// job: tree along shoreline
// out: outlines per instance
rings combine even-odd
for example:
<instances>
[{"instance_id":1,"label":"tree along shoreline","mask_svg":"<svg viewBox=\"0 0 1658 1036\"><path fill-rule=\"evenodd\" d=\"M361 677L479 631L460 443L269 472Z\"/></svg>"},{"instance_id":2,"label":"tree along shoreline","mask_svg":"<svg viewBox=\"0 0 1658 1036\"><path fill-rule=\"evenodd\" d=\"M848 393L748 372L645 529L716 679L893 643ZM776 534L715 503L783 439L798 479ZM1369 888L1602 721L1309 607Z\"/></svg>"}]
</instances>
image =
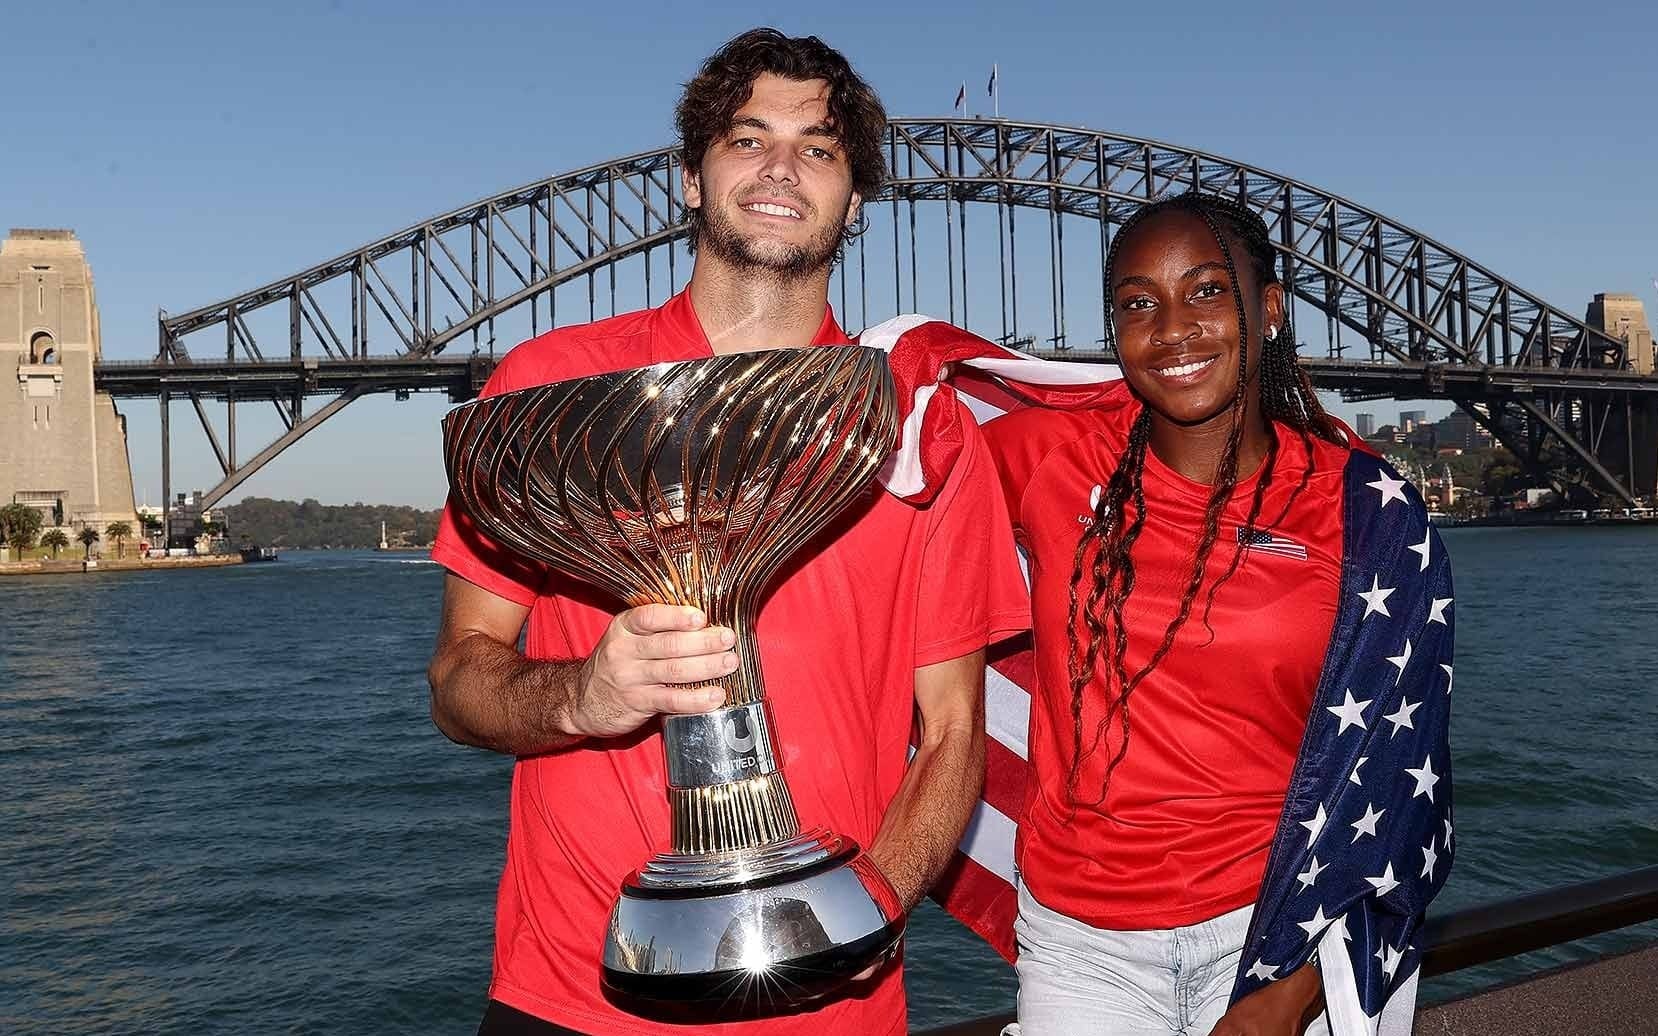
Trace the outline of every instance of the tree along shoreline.
<instances>
[{"instance_id":1,"label":"tree along shoreline","mask_svg":"<svg viewBox=\"0 0 1658 1036\"><path fill-rule=\"evenodd\" d=\"M403 506L355 503L347 505L324 505L311 498L300 502L250 496L233 505L223 506L230 542L239 546L265 546L286 549L369 549L379 546L383 522L387 546L402 550L414 550L429 546L435 537L441 509L427 510Z\"/></svg>"}]
</instances>

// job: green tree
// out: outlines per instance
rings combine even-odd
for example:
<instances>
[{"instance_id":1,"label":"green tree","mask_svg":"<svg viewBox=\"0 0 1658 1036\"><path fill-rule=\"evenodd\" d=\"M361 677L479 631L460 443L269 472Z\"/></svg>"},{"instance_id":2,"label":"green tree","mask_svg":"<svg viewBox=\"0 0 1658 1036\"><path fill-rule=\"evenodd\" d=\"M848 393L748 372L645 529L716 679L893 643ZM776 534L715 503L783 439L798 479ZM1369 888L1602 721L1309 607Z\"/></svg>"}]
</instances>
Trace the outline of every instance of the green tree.
<instances>
[{"instance_id":1,"label":"green tree","mask_svg":"<svg viewBox=\"0 0 1658 1036\"><path fill-rule=\"evenodd\" d=\"M1497 450L1490 455L1480 475L1480 485L1487 496L1502 497L1526 487L1530 482L1517 457L1505 450Z\"/></svg>"},{"instance_id":2,"label":"green tree","mask_svg":"<svg viewBox=\"0 0 1658 1036\"><path fill-rule=\"evenodd\" d=\"M134 534L130 523L122 521L108 523L104 531L105 537L116 542L118 553L118 558L124 557L124 541Z\"/></svg>"},{"instance_id":3,"label":"green tree","mask_svg":"<svg viewBox=\"0 0 1658 1036\"><path fill-rule=\"evenodd\" d=\"M41 538L41 545L51 550L53 559L57 559L60 550L69 548L70 540L62 528L54 528L47 531Z\"/></svg>"},{"instance_id":4,"label":"green tree","mask_svg":"<svg viewBox=\"0 0 1658 1036\"><path fill-rule=\"evenodd\" d=\"M86 526L81 529L77 536L78 541L83 544L86 560L90 559L91 546L100 540L100 534L96 529L90 526Z\"/></svg>"},{"instance_id":5,"label":"green tree","mask_svg":"<svg viewBox=\"0 0 1658 1036\"><path fill-rule=\"evenodd\" d=\"M360 504L324 505L313 499L298 502L255 497L248 497L224 509L230 526L240 543L296 548L336 547L371 548L379 542L381 522L385 522L388 541L427 545L434 539L441 512L400 506Z\"/></svg>"},{"instance_id":6,"label":"green tree","mask_svg":"<svg viewBox=\"0 0 1658 1036\"><path fill-rule=\"evenodd\" d=\"M43 525L43 518L39 510L24 504L14 503L0 508L0 531L6 544L12 547L19 557L34 545Z\"/></svg>"}]
</instances>

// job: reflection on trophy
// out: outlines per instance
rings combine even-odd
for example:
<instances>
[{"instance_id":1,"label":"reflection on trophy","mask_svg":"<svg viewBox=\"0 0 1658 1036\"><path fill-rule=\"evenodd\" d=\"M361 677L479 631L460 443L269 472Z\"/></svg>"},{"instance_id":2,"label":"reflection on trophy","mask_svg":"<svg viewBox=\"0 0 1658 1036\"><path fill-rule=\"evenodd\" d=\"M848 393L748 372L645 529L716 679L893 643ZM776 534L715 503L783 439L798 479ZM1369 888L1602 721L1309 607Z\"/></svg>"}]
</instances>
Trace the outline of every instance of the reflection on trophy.
<instances>
[{"instance_id":1,"label":"reflection on trophy","mask_svg":"<svg viewBox=\"0 0 1658 1036\"><path fill-rule=\"evenodd\" d=\"M740 669L725 680L726 702L717 712L662 718L673 844L625 881L612 915L603 958L603 981L618 994L657 1001L706 1000L785 1006L830 991L895 949L905 923L893 890L851 839L818 827L802 832L780 763L752 630L761 592L785 560L866 488L894 442L897 425L893 388L883 352L865 347L822 347L729 355L589 377L478 400L453 410L444 420L446 464L456 500L483 532L502 545L603 588L631 606L658 603L693 605L736 632Z\"/></svg>"}]
</instances>

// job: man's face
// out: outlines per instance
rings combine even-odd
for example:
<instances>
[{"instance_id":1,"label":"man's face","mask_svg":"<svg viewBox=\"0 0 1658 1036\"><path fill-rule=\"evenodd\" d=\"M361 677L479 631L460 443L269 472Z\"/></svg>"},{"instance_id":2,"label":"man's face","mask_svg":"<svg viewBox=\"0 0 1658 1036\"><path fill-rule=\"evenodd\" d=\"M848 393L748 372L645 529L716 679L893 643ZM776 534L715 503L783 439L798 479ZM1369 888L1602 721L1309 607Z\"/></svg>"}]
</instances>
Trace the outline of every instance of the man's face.
<instances>
[{"instance_id":1,"label":"man's face","mask_svg":"<svg viewBox=\"0 0 1658 1036\"><path fill-rule=\"evenodd\" d=\"M860 199L852 190L850 165L828 119L829 86L824 80L794 81L767 73L756 78L749 100L736 112L730 130L707 148L699 174L684 173L683 186L687 206L701 209L703 224L698 250L742 269L802 278L832 263L845 227L855 219Z\"/></svg>"}]
</instances>

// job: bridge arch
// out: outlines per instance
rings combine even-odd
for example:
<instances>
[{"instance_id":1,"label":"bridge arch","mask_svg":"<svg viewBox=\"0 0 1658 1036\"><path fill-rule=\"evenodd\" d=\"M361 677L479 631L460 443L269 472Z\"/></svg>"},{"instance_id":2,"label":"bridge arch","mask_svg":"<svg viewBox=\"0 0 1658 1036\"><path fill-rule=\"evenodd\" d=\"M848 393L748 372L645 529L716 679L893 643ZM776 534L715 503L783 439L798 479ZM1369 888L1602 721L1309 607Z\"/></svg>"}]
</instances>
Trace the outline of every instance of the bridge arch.
<instances>
[{"instance_id":1,"label":"bridge arch","mask_svg":"<svg viewBox=\"0 0 1658 1036\"><path fill-rule=\"evenodd\" d=\"M1627 499L1640 488L1631 430L1628 470L1602 462L1618 409L1651 384L1630 369L1624 345L1433 238L1335 194L1266 170L1189 148L1078 127L984 119L897 119L887 132L890 183L867 208L891 214L892 294L876 304L894 312L920 303L916 212L943 210L945 269L951 318L959 286L962 320L969 325L968 212L994 208L1003 337L1018 337L1018 213L1047 213L1052 347L1080 359L1100 352L1068 342L1066 228L1091 224L1100 254L1117 226L1147 200L1195 188L1231 196L1261 213L1272 230L1292 297L1325 318L1324 343L1303 343L1303 355L1347 373L1316 375L1323 384L1366 395L1356 369L1373 365L1375 392L1454 398L1520 454L1540 463L1546 450L1570 454L1577 468ZM496 324L515 318L523 333L603 315L601 277L616 306L618 269L634 270L632 298L655 303L682 284L690 266L675 246L685 233L676 150L660 148L574 170L473 202L246 293L161 320L155 393L191 398L225 475L207 497L214 502L276 454L356 397L408 385L381 375L328 382L328 373L418 361L459 372L458 343L470 344L469 378L408 383L463 395L497 349ZM198 378L204 364L274 371L267 394L281 413L286 432L244 463L222 448L202 406L203 396L224 395ZM560 288L586 281L587 311L559 311ZM868 236L857 254L859 287L866 288ZM854 275L850 259L837 278L843 300ZM330 394L335 398L306 415L306 397ZM911 265L907 307L902 265Z\"/></svg>"}]
</instances>

